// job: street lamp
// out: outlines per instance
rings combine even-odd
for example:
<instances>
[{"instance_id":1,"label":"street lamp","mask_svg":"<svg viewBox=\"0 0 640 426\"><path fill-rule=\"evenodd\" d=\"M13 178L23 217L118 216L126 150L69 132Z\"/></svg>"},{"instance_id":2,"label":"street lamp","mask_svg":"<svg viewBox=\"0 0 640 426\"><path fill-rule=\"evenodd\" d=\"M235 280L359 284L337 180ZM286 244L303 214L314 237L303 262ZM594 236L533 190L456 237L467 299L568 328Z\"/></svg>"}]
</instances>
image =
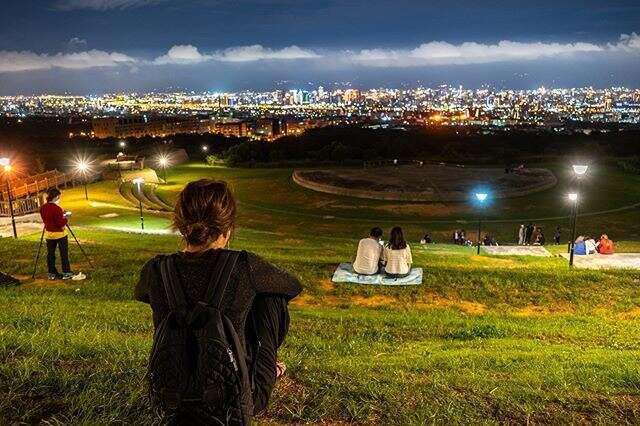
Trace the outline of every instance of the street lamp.
<instances>
[{"instance_id":1,"label":"street lamp","mask_svg":"<svg viewBox=\"0 0 640 426\"><path fill-rule=\"evenodd\" d=\"M132 184L133 183L138 186L138 191L139 209L140 213L141 229L144 230L144 219L143 215L142 194L142 186L144 183L144 179L140 177L132 180Z\"/></svg>"},{"instance_id":2,"label":"street lamp","mask_svg":"<svg viewBox=\"0 0 640 426\"><path fill-rule=\"evenodd\" d=\"M588 169L588 165L573 165L572 167L575 174L579 177L585 174L587 174L586 173Z\"/></svg>"},{"instance_id":3,"label":"street lamp","mask_svg":"<svg viewBox=\"0 0 640 426\"><path fill-rule=\"evenodd\" d=\"M9 209L11 218L14 238L17 238L17 231L14 212L13 207L13 200L9 174L12 170L11 162L9 158L3 157L5 158L0 158L0 166L3 166L5 176L7 189Z\"/></svg>"},{"instance_id":4,"label":"street lamp","mask_svg":"<svg viewBox=\"0 0 640 426\"><path fill-rule=\"evenodd\" d=\"M80 159L76 161L76 171L82 175L83 177L83 182L85 195L85 199L88 200L87 177L88 172L89 174L90 168L90 164L84 159Z\"/></svg>"},{"instance_id":5,"label":"street lamp","mask_svg":"<svg viewBox=\"0 0 640 426\"><path fill-rule=\"evenodd\" d=\"M157 161L160 166L163 170L163 174L165 185L167 182L167 168L170 164L169 158L164 154L160 154Z\"/></svg>"},{"instance_id":6,"label":"street lamp","mask_svg":"<svg viewBox=\"0 0 640 426\"><path fill-rule=\"evenodd\" d=\"M576 235L576 227L577 217L578 203L579 197L577 193L569 193L568 198L572 203L572 214L571 223L572 221L571 227L572 225L571 239L569 243L569 267L573 266L574 260L574 254Z\"/></svg>"},{"instance_id":7,"label":"street lamp","mask_svg":"<svg viewBox=\"0 0 640 426\"><path fill-rule=\"evenodd\" d=\"M127 144L126 143L124 140L119 142L119 146L122 150L124 153Z\"/></svg>"},{"instance_id":8,"label":"street lamp","mask_svg":"<svg viewBox=\"0 0 640 426\"><path fill-rule=\"evenodd\" d=\"M569 244L569 266L572 267L574 262L574 256L576 233L577 217L578 213L579 201L579 192L567 194L569 199L573 204L572 207L572 216L571 220L572 224L572 235L571 240ZM582 180L581 178L587 173L588 169L588 165L580 164L576 164L571 166L575 174L578 182L577 181L578 190L580 190Z\"/></svg>"},{"instance_id":9,"label":"street lamp","mask_svg":"<svg viewBox=\"0 0 640 426\"><path fill-rule=\"evenodd\" d=\"M207 145L202 145L202 147L201 148L204 153L207 153L209 148Z\"/></svg>"},{"instance_id":10,"label":"street lamp","mask_svg":"<svg viewBox=\"0 0 640 426\"><path fill-rule=\"evenodd\" d=\"M478 224L477 245L477 252L478 256L480 254L481 234L481 221L482 217L479 213L478 220ZM481 207L483 206L489 194L482 192L474 194Z\"/></svg>"}]
</instances>

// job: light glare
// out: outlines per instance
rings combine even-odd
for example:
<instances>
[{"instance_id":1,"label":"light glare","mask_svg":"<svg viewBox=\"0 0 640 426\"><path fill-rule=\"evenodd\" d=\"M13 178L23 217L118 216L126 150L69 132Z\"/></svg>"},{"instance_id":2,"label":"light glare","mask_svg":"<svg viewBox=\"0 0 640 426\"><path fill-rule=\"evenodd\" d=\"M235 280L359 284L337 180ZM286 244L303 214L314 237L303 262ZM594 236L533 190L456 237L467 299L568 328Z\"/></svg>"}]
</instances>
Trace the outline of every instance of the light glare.
<instances>
[{"instance_id":1,"label":"light glare","mask_svg":"<svg viewBox=\"0 0 640 426\"><path fill-rule=\"evenodd\" d=\"M489 194L483 193L476 193L475 195L477 199L481 202L485 201L487 199L488 195Z\"/></svg>"},{"instance_id":2,"label":"light glare","mask_svg":"<svg viewBox=\"0 0 640 426\"><path fill-rule=\"evenodd\" d=\"M580 176L585 174L586 173L588 169L588 165L572 165L574 173Z\"/></svg>"},{"instance_id":3,"label":"light glare","mask_svg":"<svg viewBox=\"0 0 640 426\"><path fill-rule=\"evenodd\" d=\"M569 200L574 201L574 202L578 200L578 194L576 193L572 193L568 194L568 196Z\"/></svg>"}]
</instances>

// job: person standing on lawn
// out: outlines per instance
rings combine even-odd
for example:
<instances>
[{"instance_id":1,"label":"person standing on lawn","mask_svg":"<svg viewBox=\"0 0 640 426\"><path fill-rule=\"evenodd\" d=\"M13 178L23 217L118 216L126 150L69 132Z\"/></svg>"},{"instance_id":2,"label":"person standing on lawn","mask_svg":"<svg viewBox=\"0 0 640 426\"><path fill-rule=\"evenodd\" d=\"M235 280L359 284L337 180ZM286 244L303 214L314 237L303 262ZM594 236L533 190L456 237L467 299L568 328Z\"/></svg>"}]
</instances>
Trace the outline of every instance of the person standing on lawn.
<instances>
[{"instance_id":1,"label":"person standing on lawn","mask_svg":"<svg viewBox=\"0 0 640 426\"><path fill-rule=\"evenodd\" d=\"M49 280L61 279L65 280L73 278L74 275L71 270L68 252L68 239L66 229L68 218L71 213L63 210L59 205L61 197L61 192L56 188L52 188L47 192L46 203L41 206L40 211L40 215L44 224L44 236L46 240L47 252L47 260L48 276ZM61 261L62 274L59 273L56 267L56 248L59 249Z\"/></svg>"}]
</instances>

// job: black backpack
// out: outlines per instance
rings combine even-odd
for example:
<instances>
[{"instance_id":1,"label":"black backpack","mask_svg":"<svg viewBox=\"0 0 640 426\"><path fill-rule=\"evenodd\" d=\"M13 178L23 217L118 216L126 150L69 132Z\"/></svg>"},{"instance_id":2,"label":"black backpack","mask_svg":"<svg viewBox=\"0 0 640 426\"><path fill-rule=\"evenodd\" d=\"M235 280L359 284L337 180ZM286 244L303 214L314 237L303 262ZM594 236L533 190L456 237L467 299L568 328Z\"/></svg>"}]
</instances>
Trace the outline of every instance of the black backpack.
<instances>
[{"instance_id":1,"label":"black backpack","mask_svg":"<svg viewBox=\"0 0 640 426\"><path fill-rule=\"evenodd\" d=\"M160 262L160 270L170 309L169 313L156 330L148 368L149 394L152 407L165 424L214 425L250 425L253 409L251 388L244 349L230 320L221 312L220 305L231 274L240 252L220 251L216 266L213 271L204 300L197 303L193 309L188 309L172 256L163 257Z\"/></svg>"}]
</instances>

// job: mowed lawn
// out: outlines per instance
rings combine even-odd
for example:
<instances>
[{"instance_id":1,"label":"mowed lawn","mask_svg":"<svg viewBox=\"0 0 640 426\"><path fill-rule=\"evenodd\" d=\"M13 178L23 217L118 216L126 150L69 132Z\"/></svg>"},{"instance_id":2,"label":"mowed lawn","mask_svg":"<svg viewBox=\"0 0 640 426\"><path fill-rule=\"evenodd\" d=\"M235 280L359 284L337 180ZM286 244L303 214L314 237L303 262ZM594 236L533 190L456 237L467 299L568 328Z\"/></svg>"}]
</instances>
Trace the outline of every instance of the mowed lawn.
<instances>
[{"instance_id":1,"label":"mowed lawn","mask_svg":"<svg viewBox=\"0 0 640 426\"><path fill-rule=\"evenodd\" d=\"M397 424L452 423L640 423L640 273L632 271L571 271L560 257L545 258L476 256L472 249L440 244L424 248L413 245L415 262L425 270L423 286L387 288L331 283L330 276L337 263L351 259L357 239L372 223L336 219L323 222L312 214L323 215L322 208L299 210L287 203L288 198L319 202L320 198L296 189L265 193L272 179L284 179L285 171L271 170L243 171L192 166L173 171L163 196L170 200L185 180L209 174L230 178L240 199L240 224L231 247L254 251L299 277L306 290L291 305L291 331L279 357L290 366L286 376L277 386L268 411L258 418L260 424L322 423ZM177 235L143 235L110 230L105 228L136 229L139 214L119 196L110 182L89 186L92 205L83 200L79 188L66 192L63 200L74 212L75 231L97 266L91 270L75 246L71 247L73 264L90 275L84 283L43 281L45 269L41 260L36 281L28 280L40 235L0 241L0 270L26 279L20 287L0 289L0 423L87 424L147 424L155 421L148 412L144 376L152 331L150 307L132 300L132 290L143 262L155 255L180 249ZM616 215L598 217L604 227L610 220L633 227L631 211ZM167 229L168 216L144 213L151 229ZM622 249L640 251L640 243L623 242ZM408 227L418 236L420 224ZM117 217L99 218L106 213L117 213ZM412 223L412 213L403 218Z\"/></svg>"}]
</instances>

